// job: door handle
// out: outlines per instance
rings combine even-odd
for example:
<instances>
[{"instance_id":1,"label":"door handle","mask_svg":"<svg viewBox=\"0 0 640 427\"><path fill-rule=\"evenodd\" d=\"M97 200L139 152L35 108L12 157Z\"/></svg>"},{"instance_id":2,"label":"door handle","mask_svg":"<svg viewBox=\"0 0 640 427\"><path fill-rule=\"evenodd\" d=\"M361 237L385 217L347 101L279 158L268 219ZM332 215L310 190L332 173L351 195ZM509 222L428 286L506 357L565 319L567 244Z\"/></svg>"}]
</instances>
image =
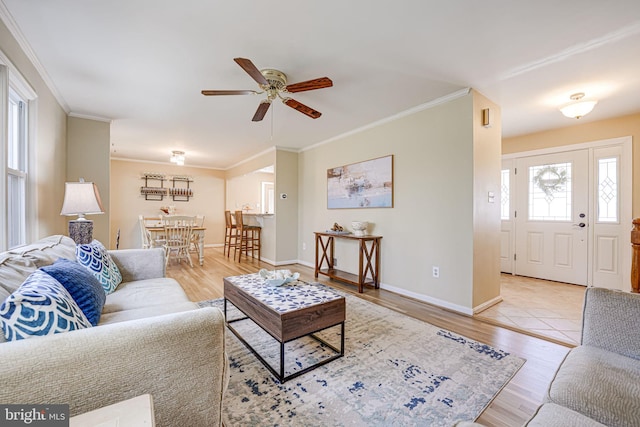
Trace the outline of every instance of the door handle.
<instances>
[{"instance_id":1,"label":"door handle","mask_svg":"<svg viewBox=\"0 0 640 427\"><path fill-rule=\"evenodd\" d=\"M587 227L586 226L586 224L582 222L578 224L572 224L573 226L577 226L581 228Z\"/></svg>"}]
</instances>

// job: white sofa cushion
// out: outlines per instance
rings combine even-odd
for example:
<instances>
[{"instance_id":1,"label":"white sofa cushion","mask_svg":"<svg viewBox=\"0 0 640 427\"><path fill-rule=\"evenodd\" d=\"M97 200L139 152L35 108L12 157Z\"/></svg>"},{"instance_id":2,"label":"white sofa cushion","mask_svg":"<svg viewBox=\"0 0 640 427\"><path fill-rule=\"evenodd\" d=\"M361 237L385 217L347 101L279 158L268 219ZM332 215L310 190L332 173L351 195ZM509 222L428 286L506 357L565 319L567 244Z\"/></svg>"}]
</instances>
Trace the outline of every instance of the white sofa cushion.
<instances>
[{"instance_id":1,"label":"white sofa cushion","mask_svg":"<svg viewBox=\"0 0 640 427\"><path fill-rule=\"evenodd\" d=\"M197 304L192 302L181 302L174 304L157 305L133 309L129 309L121 311L106 313L102 315L98 326L131 320L141 319L156 316L193 310L198 308Z\"/></svg>"},{"instance_id":2,"label":"white sofa cushion","mask_svg":"<svg viewBox=\"0 0 640 427\"><path fill-rule=\"evenodd\" d=\"M189 301L189 300L179 283L173 279L169 278L153 278L155 279L139 280L120 284L115 292L107 295L105 304L102 313L104 315L108 313L126 310L130 310L160 305L171 305Z\"/></svg>"}]
</instances>

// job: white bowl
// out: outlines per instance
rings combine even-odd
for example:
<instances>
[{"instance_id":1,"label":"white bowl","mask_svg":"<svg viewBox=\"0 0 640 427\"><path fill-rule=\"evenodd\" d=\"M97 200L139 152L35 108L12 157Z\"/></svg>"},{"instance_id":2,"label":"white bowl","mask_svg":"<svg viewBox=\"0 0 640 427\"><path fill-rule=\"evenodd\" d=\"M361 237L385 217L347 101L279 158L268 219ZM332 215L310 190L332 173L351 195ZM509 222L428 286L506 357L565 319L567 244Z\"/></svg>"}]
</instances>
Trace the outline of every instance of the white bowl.
<instances>
[{"instance_id":1,"label":"white bowl","mask_svg":"<svg viewBox=\"0 0 640 427\"><path fill-rule=\"evenodd\" d=\"M264 279L266 284L274 287L281 286L287 283L297 280L300 276L298 272L293 273L289 270L279 270L269 271L265 269L261 269L258 274Z\"/></svg>"},{"instance_id":2,"label":"white bowl","mask_svg":"<svg viewBox=\"0 0 640 427\"><path fill-rule=\"evenodd\" d=\"M362 236L366 234L366 230L368 226L368 222L364 221L353 221L351 224L354 231L354 235L358 236Z\"/></svg>"}]
</instances>

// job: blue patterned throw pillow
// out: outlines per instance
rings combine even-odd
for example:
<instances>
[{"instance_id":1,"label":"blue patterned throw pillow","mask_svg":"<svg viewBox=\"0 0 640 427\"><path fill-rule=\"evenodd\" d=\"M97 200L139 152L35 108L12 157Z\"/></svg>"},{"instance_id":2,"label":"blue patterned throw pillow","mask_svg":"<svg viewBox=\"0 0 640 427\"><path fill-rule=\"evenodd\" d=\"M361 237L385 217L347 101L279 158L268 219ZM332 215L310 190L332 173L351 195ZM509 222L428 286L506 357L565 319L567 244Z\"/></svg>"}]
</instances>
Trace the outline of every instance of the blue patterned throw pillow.
<instances>
[{"instance_id":1,"label":"blue patterned throw pillow","mask_svg":"<svg viewBox=\"0 0 640 427\"><path fill-rule=\"evenodd\" d=\"M101 242L94 240L89 244L76 246L76 257L78 262L87 269L99 280L107 295L113 292L122 281L122 276L117 266Z\"/></svg>"},{"instance_id":2,"label":"blue patterned throw pillow","mask_svg":"<svg viewBox=\"0 0 640 427\"><path fill-rule=\"evenodd\" d=\"M95 276L87 269L76 262L64 258L60 258L51 265L41 267L41 270L45 272L54 278L64 286L93 326L97 326L106 298L106 294L101 284Z\"/></svg>"},{"instance_id":3,"label":"blue patterned throw pillow","mask_svg":"<svg viewBox=\"0 0 640 427\"><path fill-rule=\"evenodd\" d=\"M0 320L5 338L9 341L24 339L39 336L51 335L57 333L87 328L92 326L66 289L56 280L45 272L38 270L29 276L21 286L4 301L0 307Z\"/></svg>"}]
</instances>

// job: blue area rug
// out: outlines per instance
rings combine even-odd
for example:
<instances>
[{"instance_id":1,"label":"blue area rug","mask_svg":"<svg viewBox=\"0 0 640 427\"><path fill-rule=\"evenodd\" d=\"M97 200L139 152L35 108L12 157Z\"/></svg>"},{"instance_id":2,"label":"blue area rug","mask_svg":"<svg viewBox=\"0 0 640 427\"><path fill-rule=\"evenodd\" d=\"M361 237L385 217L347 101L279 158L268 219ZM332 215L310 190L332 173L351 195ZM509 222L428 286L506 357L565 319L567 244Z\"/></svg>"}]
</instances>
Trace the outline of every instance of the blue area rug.
<instances>
[{"instance_id":1,"label":"blue area rug","mask_svg":"<svg viewBox=\"0 0 640 427\"><path fill-rule=\"evenodd\" d=\"M255 357L231 332L227 331L226 349L230 364L230 382L224 398L223 416L226 427L250 426L452 426L458 421L475 420L524 363L522 359L505 352L346 294L346 323L345 356L289 381L281 385ZM331 350L311 338L302 338L286 345L285 373L292 373L331 354ZM233 323L244 337L274 368L278 368L279 344L249 320ZM333 345L339 345L340 327L335 327L319 335ZM223 307L222 299L198 303L202 306ZM229 310L229 319L243 316L236 310Z\"/></svg>"}]
</instances>

